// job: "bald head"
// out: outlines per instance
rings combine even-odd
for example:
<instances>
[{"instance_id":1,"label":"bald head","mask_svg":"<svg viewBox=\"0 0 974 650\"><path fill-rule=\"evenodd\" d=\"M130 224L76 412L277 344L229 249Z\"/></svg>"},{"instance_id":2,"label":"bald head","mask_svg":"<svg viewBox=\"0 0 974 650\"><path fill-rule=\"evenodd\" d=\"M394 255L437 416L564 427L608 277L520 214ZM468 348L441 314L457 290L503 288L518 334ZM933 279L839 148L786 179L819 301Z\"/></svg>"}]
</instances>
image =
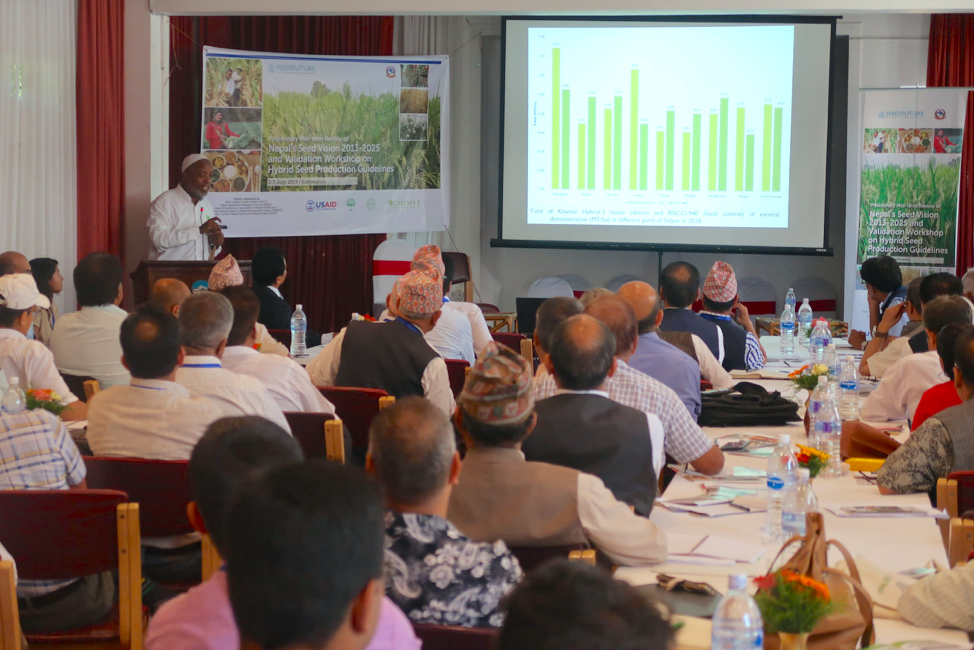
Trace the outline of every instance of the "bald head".
<instances>
[{"instance_id":1,"label":"bald head","mask_svg":"<svg viewBox=\"0 0 974 650\"><path fill-rule=\"evenodd\" d=\"M150 301L168 313L178 317L179 309L184 300L191 295L190 290L186 284L179 280L171 278L164 278L155 282L151 290Z\"/></svg>"},{"instance_id":2,"label":"bald head","mask_svg":"<svg viewBox=\"0 0 974 650\"><path fill-rule=\"evenodd\" d=\"M558 326L551 335L549 357L546 362L549 370L554 376L559 387L570 390L594 390L601 387L614 368L615 337L606 325L590 315L582 314L568 319Z\"/></svg>"},{"instance_id":3,"label":"bald head","mask_svg":"<svg viewBox=\"0 0 974 650\"><path fill-rule=\"evenodd\" d=\"M394 405L381 411L373 420L369 432L369 456L371 465L389 504L415 506L430 500L448 486L456 448L453 428L448 418L428 400L414 396L397 400Z\"/></svg>"},{"instance_id":4,"label":"bald head","mask_svg":"<svg viewBox=\"0 0 974 650\"><path fill-rule=\"evenodd\" d=\"M613 334L615 341L615 349L614 356L627 361L635 351L637 336L637 322L635 310L629 302L617 295L609 294L596 299L586 306L584 313L589 315L606 325Z\"/></svg>"},{"instance_id":5,"label":"bald head","mask_svg":"<svg viewBox=\"0 0 974 650\"><path fill-rule=\"evenodd\" d=\"M0 254L0 276L11 274L18 274L31 273L31 269L28 258L22 254L15 251L8 251Z\"/></svg>"},{"instance_id":6,"label":"bald head","mask_svg":"<svg viewBox=\"0 0 974 650\"><path fill-rule=\"evenodd\" d=\"M658 325L658 318L662 305L657 292L652 286L647 283L639 281L634 281L623 285L619 290L617 295L624 299L633 307L637 320L638 334L644 334L655 331Z\"/></svg>"}]
</instances>

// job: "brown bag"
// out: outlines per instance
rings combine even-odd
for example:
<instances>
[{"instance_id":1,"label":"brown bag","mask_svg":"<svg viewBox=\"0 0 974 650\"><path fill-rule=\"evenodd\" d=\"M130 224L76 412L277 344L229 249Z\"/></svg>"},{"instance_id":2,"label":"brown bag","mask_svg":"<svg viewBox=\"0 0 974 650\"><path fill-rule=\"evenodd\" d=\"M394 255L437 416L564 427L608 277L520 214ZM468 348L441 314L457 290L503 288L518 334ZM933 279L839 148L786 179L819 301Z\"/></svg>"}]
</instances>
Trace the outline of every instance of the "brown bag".
<instances>
[{"instance_id":1,"label":"brown bag","mask_svg":"<svg viewBox=\"0 0 974 650\"><path fill-rule=\"evenodd\" d=\"M877 458L884 459L901 446L900 442L894 439L888 434L875 428L858 421L848 421L843 423L840 444L840 451L842 459L853 458Z\"/></svg>"},{"instance_id":2,"label":"brown bag","mask_svg":"<svg viewBox=\"0 0 974 650\"><path fill-rule=\"evenodd\" d=\"M801 544L792 557L779 568L787 569L827 584L834 602L843 603L839 611L819 621L808 640L808 649L813 650L855 650L861 641L864 648L874 643L872 602L861 583L857 566L844 546L835 540L827 541L825 537L823 516L819 513L808 513L805 538L794 536L782 548L772 565L773 570L785 551L796 544ZM841 552L849 569L849 574L828 567L827 556L829 547L833 547ZM779 650L779 640L777 634L766 634L764 645L765 650Z\"/></svg>"}]
</instances>

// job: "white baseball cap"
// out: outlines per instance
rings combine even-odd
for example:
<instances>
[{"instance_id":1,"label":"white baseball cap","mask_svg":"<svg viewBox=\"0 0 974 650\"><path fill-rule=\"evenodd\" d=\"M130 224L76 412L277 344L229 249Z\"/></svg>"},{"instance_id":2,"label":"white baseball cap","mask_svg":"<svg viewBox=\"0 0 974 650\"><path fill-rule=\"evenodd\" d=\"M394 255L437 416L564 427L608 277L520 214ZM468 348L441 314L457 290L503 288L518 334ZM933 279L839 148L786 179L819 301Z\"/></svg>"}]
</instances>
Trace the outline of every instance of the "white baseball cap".
<instances>
[{"instance_id":1,"label":"white baseball cap","mask_svg":"<svg viewBox=\"0 0 974 650\"><path fill-rule=\"evenodd\" d=\"M0 305L13 310L25 310L35 306L46 309L51 307L50 299L39 293L35 280L31 274L8 274L0 277Z\"/></svg>"},{"instance_id":2,"label":"white baseball cap","mask_svg":"<svg viewBox=\"0 0 974 650\"><path fill-rule=\"evenodd\" d=\"M204 155L199 153L191 154L185 157L182 163L181 168L181 172L185 173L188 168L200 161L207 160L209 159Z\"/></svg>"}]
</instances>

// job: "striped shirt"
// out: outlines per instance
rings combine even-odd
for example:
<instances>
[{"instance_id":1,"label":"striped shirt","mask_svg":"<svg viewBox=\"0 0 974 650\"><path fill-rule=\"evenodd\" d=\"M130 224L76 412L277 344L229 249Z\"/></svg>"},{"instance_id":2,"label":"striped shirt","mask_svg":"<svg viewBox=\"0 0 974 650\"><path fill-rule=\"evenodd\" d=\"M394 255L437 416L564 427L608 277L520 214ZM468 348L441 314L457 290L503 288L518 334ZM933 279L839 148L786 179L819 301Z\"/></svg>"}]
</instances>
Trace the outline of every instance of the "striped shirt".
<instances>
[{"instance_id":1,"label":"striped shirt","mask_svg":"<svg viewBox=\"0 0 974 650\"><path fill-rule=\"evenodd\" d=\"M755 370L763 368L765 365L764 357L759 343L756 337L750 332L746 332L745 359L746 370ZM733 318L727 314L718 314L706 311L701 311L700 316L711 321L720 320L733 322Z\"/></svg>"},{"instance_id":2,"label":"striped shirt","mask_svg":"<svg viewBox=\"0 0 974 650\"><path fill-rule=\"evenodd\" d=\"M44 490L65 489L79 484L86 478L86 467L74 442L59 419L48 411L34 410L15 415L0 414L0 490L12 490L37 489ZM20 580L17 587L18 597L30 597L49 593L70 584L74 580Z\"/></svg>"}]
</instances>

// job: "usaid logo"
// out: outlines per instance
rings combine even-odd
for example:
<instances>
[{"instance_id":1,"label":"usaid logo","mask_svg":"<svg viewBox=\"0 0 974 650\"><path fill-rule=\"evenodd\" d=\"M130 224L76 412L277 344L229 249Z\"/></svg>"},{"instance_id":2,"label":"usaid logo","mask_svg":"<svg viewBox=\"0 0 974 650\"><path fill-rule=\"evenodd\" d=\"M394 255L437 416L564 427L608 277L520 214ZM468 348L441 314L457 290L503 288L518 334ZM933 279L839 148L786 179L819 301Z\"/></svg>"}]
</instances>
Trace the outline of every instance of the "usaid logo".
<instances>
[{"instance_id":1,"label":"usaid logo","mask_svg":"<svg viewBox=\"0 0 974 650\"><path fill-rule=\"evenodd\" d=\"M325 210L333 210L337 208L337 202L333 201L319 201L309 200L306 204L306 210L309 212Z\"/></svg>"}]
</instances>

